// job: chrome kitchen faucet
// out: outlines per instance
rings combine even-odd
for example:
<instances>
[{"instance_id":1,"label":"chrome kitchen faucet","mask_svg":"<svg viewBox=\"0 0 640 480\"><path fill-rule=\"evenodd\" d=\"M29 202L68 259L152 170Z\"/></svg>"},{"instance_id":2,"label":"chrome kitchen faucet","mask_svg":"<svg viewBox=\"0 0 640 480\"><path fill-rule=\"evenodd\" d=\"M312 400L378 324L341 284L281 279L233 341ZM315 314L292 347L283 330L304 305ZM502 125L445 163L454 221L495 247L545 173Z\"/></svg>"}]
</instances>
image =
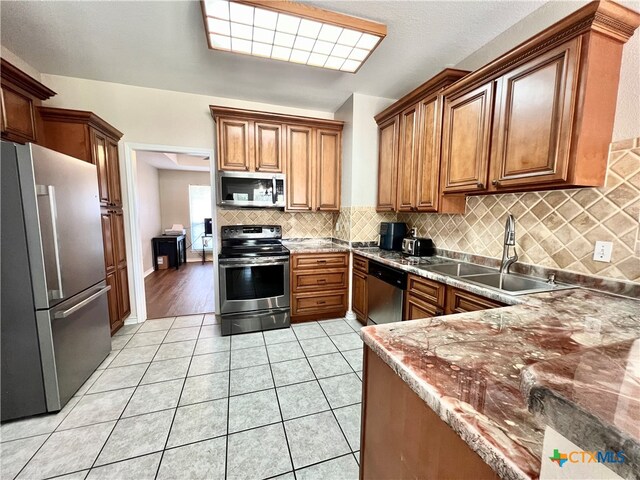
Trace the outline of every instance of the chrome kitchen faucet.
<instances>
[{"instance_id":1,"label":"chrome kitchen faucet","mask_svg":"<svg viewBox=\"0 0 640 480\"><path fill-rule=\"evenodd\" d=\"M509 273L509 270L512 264L518 260L518 256L515 249L515 220L513 215L509 214L505 224L505 228L502 260L500 269L500 273ZM509 257L509 247L513 245L513 256Z\"/></svg>"}]
</instances>

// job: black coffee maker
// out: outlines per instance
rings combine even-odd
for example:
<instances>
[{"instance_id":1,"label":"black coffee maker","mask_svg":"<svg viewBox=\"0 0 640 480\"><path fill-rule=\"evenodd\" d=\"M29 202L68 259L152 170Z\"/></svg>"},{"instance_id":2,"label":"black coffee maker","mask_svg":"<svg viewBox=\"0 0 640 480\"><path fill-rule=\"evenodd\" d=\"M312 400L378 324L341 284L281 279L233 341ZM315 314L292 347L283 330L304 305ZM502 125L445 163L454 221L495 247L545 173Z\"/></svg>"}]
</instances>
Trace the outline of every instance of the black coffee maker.
<instances>
[{"instance_id":1,"label":"black coffee maker","mask_svg":"<svg viewBox=\"0 0 640 480\"><path fill-rule=\"evenodd\" d=\"M402 248L402 241L407 231L407 227L405 223L399 222L381 222L379 232L380 237L379 240L379 248L386 250L393 250L400 251Z\"/></svg>"}]
</instances>

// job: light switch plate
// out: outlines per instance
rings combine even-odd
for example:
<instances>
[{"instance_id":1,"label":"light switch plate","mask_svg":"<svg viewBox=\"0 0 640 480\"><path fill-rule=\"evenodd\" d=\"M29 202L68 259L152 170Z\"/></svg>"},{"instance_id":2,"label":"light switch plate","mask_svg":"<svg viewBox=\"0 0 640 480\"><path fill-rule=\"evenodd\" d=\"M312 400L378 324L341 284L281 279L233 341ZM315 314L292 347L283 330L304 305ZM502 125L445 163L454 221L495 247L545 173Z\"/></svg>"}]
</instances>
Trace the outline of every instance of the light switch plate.
<instances>
[{"instance_id":1,"label":"light switch plate","mask_svg":"<svg viewBox=\"0 0 640 480\"><path fill-rule=\"evenodd\" d=\"M613 243L605 241L596 241L595 244L593 259L595 261L610 263L611 262Z\"/></svg>"}]
</instances>

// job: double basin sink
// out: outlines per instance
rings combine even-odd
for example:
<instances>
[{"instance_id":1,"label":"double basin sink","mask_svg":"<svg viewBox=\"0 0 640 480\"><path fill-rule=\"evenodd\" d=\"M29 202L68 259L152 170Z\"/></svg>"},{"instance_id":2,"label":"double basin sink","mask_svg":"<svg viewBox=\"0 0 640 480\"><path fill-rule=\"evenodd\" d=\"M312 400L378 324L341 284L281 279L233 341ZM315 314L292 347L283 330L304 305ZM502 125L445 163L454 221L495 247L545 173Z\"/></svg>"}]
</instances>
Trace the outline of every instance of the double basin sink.
<instances>
[{"instance_id":1,"label":"double basin sink","mask_svg":"<svg viewBox=\"0 0 640 480\"><path fill-rule=\"evenodd\" d=\"M572 288L568 284L550 283L544 280L525 276L507 273L501 273L496 269L469 263L457 262L450 262L420 267L425 270L450 276L462 278L467 282L494 289L514 295L537 293L567 288Z\"/></svg>"}]
</instances>

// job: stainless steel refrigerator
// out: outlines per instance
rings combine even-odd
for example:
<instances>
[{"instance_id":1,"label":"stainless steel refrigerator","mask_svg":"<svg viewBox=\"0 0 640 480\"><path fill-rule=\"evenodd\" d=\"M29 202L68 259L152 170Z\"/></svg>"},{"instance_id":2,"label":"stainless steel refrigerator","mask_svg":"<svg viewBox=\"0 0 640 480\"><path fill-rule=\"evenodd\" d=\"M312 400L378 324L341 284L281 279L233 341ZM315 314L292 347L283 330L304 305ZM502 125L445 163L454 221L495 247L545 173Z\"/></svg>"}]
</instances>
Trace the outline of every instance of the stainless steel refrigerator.
<instances>
[{"instance_id":1,"label":"stainless steel refrigerator","mask_svg":"<svg viewBox=\"0 0 640 480\"><path fill-rule=\"evenodd\" d=\"M96 166L36 145L19 145L3 141L0 160L1 202L0 249L1 291L1 420L5 420L60 410L106 357L111 347L106 285Z\"/></svg>"}]
</instances>

